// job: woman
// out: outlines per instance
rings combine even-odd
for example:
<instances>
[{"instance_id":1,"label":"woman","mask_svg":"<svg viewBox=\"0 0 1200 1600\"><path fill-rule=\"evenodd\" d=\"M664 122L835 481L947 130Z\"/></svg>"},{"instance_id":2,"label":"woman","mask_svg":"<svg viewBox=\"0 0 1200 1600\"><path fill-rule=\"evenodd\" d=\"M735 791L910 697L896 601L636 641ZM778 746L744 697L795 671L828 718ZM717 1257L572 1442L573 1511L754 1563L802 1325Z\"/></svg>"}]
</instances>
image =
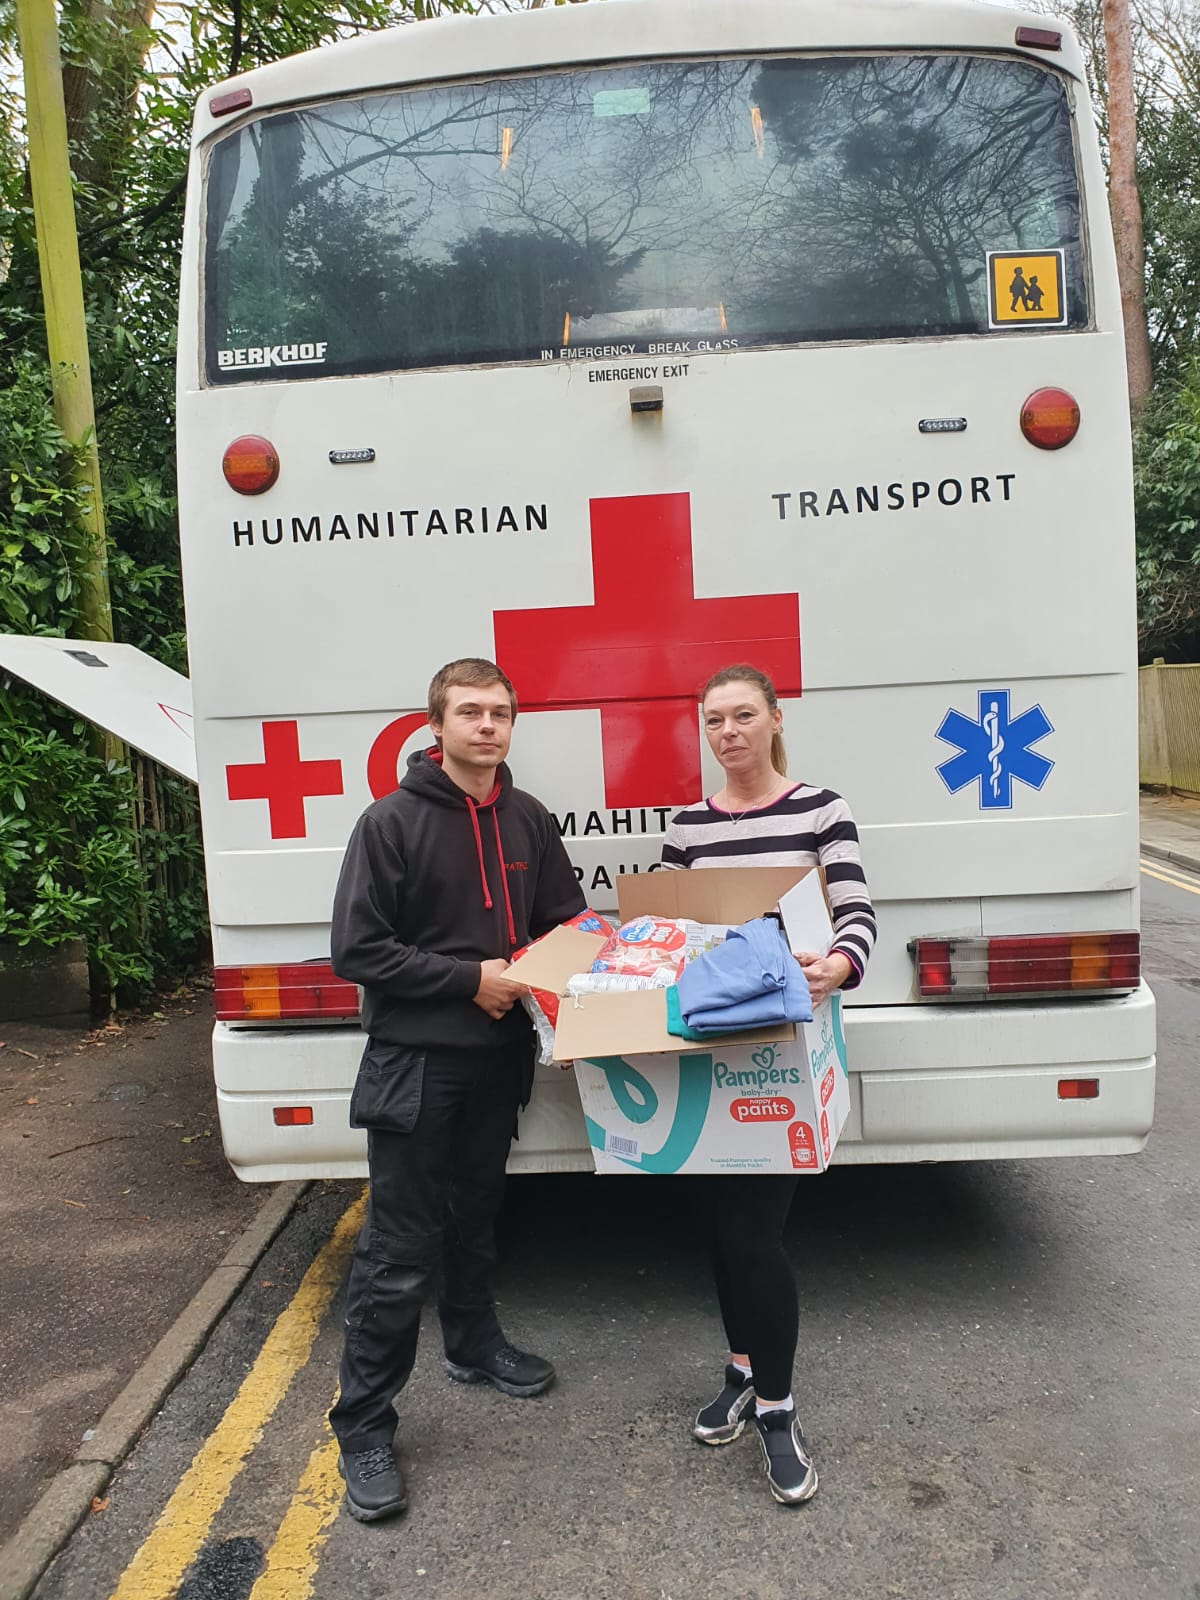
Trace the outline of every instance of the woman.
<instances>
[{"instance_id":1,"label":"woman","mask_svg":"<svg viewBox=\"0 0 1200 1600\"><path fill-rule=\"evenodd\" d=\"M836 937L829 955L799 954L815 1007L837 989L854 987L861 980L876 937L876 924L859 855L857 830L845 801L835 793L787 778L780 709L771 679L750 665L735 665L718 672L702 690L705 735L726 779L714 797L677 814L668 828L661 859L665 868L821 865L824 870ZM707 1222L717 1293L730 1348L723 1391L697 1415L692 1433L705 1444L722 1445L738 1438L752 1409L772 1494L781 1504L800 1504L813 1496L819 1483L794 1406L790 1387L798 1334L798 1302L794 1277L783 1248L782 1235L799 1175L745 1175L718 1176L706 1181Z\"/></svg>"}]
</instances>

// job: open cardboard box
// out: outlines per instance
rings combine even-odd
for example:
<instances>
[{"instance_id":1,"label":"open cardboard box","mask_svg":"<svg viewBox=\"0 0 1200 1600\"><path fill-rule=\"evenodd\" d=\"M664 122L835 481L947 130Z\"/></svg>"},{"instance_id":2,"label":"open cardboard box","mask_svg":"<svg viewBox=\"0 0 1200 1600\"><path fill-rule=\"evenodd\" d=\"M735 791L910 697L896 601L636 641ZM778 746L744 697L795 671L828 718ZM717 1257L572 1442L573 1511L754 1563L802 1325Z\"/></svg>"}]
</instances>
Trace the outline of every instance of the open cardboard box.
<instances>
[{"instance_id":1,"label":"open cardboard box","mask_svg":"<svg viewBox=\"0 0 1200 1600\"><path fill-rule=\"evenodd\" d=\"M600 1172L822 1171L827 1166L850 1106L838 997L818 1009L811 1024L747 1030L702 1043L685 1041L667 1032L664 990L573 996L565 994L570 977L588 971L605 937L565 927L554 930L507 970L512 980L561 996L554 1052L557 1061L573 1061L596 1166ZM815 867L661 871L618 878L619 921L648 914L733 926L779 910L792 951L829 951L833 928L819 872Z\"/></svg>"}]
</instances>

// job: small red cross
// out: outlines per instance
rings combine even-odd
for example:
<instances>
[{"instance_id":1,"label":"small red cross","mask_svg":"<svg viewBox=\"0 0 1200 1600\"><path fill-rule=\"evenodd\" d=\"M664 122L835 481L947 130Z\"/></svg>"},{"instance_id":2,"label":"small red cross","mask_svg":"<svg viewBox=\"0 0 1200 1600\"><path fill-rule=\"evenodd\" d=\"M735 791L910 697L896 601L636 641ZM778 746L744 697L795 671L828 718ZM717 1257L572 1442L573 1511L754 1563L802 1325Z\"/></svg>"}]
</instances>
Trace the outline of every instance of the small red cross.
<instances>
[{"instance_id":1,"label":"small red cross","mask_svg":"<svg viewBox=\"0 0 1200 1600\"><path fill-rule=\"evenodd\" d=\"M296 720L264 722L262 728L264 759L261 763L227 765L228 798L232 801L266 798L268 805L271 838L301 838L306 836L305 798L316 796L342 795L343 791L342 764L340 760L300 760L298 726Z\"/></svg>"},{"instance_id":2,"label":"small red cross","mask_svg":"<svg viewBox=\"0 0 1200 1600\"><path fill-rule=\"evenodd\" d=\"M689 494L593 499L590 504L594 605L494 612L496 658L512 679L523 710L600 708L607 807L624 808L694 800L701 790L697 698L705 679L725 665L748 660L772 677L781 696L800 694L799 603L795 594L696 599L694 590ZM738 571L738 529L727 529L727 566Z\"/></svg>"}]
</instances>

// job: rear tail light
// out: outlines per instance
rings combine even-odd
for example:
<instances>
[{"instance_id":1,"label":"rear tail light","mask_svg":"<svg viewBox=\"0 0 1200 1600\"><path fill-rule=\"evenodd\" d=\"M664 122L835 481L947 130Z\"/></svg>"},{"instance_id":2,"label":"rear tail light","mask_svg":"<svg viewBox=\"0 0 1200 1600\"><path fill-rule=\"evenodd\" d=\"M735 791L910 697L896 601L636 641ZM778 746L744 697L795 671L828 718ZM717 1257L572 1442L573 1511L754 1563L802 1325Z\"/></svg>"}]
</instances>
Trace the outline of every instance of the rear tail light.
<instances>
[{"instance_id":1,"label":"rear tail light","mask_svg":"<svg viewBox=\"0 0 1200 1600\"><path fill-rule=\"evenodd\" d=\"M248 435L237 438L225 450L222 461L222 469L226 480L236 492L249 495L260 494L271 488L278 479L280 467L279 457L273 445L262 436Z\"/></svg>"},{"instance_id":2,"label":"rear tail light","mask_svg":"<svg viewBox=\"0 0 1200 1600\"><path fill-rule=\"evenodd\" d=\"M1039 996L1131 992L1140 982L1140 936L1134 931L1123 932L956 939L919 939L909 945L916 962L918 993L923 1000L976 1000L1014 996Z\"/></svg>"},{"instance_id":3,"label":"rear tail light","mask_svg":"<svg viewBox=\"0 0 1200 1600\"><path fill-rule=\"evenodd\" d=\"M214 989L217 1019L225 1021L330 1019L358 1017L360 1009L357 986L337 978L328 962L309 962L283 965L214 968Z\"/></svg>"},{"instance_id":4,"label":"rear tail light","mask_svg":"<svg viewBox=\"0 0 1200 1600\"><path fill-rule=\"evenodd\" d=\"M273 1119L276 1126L311 1126L314 1120L312 1106L276 1106L273 1111Z\"/></svg>"},{"instance_id":5,"label":"rear tail light","mask_svg":"<svg viewBox=\"0 0 1200 1600\"><path fill-rule=\"evenodd\" d=\"M1028 441L1039 448L1049 450L1059 449L1074 440L1080 425L1080 409L1073 397L1062 389L1048 387L1036 391L1025 401L1020 414L1020 429Z\"/></svg>"},{"instance_id":6,"label":"rear tail light","mask_svg":"<svg viewBox=\"0 0 1200 1600\"><path fill-rule=\"evenodd\" d=\"M951 944L947 941L919 940L915 947L918 969L918 984L921 995L925 997L952 998L953 985L950 961Z\"/></svg>"}]
</instances>

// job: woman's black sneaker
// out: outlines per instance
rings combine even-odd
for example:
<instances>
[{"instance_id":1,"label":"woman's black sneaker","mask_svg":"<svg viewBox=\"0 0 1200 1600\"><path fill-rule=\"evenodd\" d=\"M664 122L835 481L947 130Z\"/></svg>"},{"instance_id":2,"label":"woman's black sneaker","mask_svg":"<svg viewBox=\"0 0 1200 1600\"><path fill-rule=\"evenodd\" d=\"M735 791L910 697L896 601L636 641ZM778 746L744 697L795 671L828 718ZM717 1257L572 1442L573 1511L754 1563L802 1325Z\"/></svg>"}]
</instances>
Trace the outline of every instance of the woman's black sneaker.
<instances>
[{"instance_id":1,"label":"woman's black sneaker","mask_svg":"<svg viewBox=\"0 0 1200 1600\"><path fill-rule=\"evenodd\" d=\"M769 1411L756 1417L756 1426L763 1451L769 1484L775 1500L784 1505L800 1504L812 1498L818 1487L818 1474L807 1451L804 1435L794 1409Z\"/></svg>"},{"instance_id":2,"label":"woman's black sneaker","mask_svg":"<svg viewBox=\"0 0 1200 1600\"><path fill-rule=\"evenodd\" d=\"M744 1375L730 1363L725 1370L725 1386L719 1395L698 1413L692 1431L695 1438L709 1445L723 1445L736 1440L744 1429L747 1415L753 1408L755 1399L752 1375Z\"/></svg>"},{"instance_id":3,"label":"woman's black sneaker","mask_svg":"<svg viewBox=\"0 0 1200 1600\"><path fill-rule=\"evenodd\" d=\"M451 1378L462 1383L485 1382L504 1394L520 1398L534 1397L549 1387L555 1378L555 1369L548 1360L522 1351L506 1342L475 1363L461 1364L446 1358L446 1371Z\"/></svg>"},{"instance_id":4,"label":"woman's black sneaker","mask_svg":"<svg viewBox=\"0 0 1200 1600\"><path fill-rule=\"evenodd\" d=\"M404 1482L390 1445L382 1445L359 1452L343 1453L339 1456L338 1468L346 1484L346 1502L351 1516L362 1522L374 1522L403 1512L407 1504Z\"/></svg>"}]
</instances>

